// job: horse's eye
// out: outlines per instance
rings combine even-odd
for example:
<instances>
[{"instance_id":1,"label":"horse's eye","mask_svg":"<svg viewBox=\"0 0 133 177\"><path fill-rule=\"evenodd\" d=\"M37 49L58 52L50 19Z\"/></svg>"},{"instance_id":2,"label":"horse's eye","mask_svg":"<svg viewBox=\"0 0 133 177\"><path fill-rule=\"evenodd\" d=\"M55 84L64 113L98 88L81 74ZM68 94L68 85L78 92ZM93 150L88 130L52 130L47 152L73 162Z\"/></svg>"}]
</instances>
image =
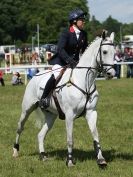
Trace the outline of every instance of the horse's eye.
<instances>
[{"instance_id":1,"label":"horse's eye","mask_svg":"<svg viewBox=\"0 0 133 177\"><path fill-rule=\"evenodd\" d=\"M103 54L107 54L107 51L105 50L104 49Z\"/></svg>"}]
</instances>

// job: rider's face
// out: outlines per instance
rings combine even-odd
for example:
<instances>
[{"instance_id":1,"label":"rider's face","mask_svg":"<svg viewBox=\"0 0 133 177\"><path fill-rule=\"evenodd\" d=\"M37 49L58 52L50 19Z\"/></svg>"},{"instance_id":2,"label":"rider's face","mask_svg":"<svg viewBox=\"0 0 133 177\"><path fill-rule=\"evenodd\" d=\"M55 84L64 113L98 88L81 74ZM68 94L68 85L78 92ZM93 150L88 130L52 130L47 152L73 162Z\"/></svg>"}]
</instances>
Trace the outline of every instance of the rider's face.
<instances>
[{"instance_id":1,"label":"rider's face","mask_svg":"<svg viewBox=\"0 0 133 177\"><path fill-rule=\"evenodd\" d=\"M85 21L85 19L78 19L77 22L77 26L79 29L83 29Z\"/></svg>"}]
</instances>

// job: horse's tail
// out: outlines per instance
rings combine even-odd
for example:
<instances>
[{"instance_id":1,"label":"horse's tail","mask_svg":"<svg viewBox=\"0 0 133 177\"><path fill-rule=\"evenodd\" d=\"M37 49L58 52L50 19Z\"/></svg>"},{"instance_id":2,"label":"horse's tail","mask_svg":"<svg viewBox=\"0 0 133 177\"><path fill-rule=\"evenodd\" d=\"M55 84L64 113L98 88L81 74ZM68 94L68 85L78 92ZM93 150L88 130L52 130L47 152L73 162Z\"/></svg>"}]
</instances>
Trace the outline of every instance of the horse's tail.
<instances>
[{"instance_id":1,"label":"horse's tail","mask_svg":"<svg viewBox=\"0 0 133 177\"><path fill-rule=\"evenodd\" d=\"M40 129L44 123L45 119L44 120L44 115L39 106L35 111L36 115L34 116L36 117L35 120L35 126Z\"/></svg>"}]
</instances>

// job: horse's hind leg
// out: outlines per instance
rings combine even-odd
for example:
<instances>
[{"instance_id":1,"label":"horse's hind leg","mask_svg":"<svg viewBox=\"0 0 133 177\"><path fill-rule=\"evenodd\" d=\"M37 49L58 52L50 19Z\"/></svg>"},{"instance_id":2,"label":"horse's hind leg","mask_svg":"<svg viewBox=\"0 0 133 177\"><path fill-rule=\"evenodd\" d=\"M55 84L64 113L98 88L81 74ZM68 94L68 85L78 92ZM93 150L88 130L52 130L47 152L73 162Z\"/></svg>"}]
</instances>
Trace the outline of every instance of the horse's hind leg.
<instances>
[{"instance_id":1,"label":"horse's hind leg","mask_svg":"<svg viewBox=\"0 0 133 177\"><path fill-rule=\"evenodd\" d=\"M94 140L94 148L97 160L98 165L101 167L105 167L107 164L102 154L102 151L100 146L99 139L98 131L96 126L97 118L97 114L96 110L88 110L86 114L86 117L91 133Z\"/></svg>"},{"instance_id":2,"label":"horse's hind leg","mask_svg":"<svg viewBox=\"0 0 133 177\"><path fill-rule=\"evenodd\" d=\"M17 130L16 139L13 150L13 157L17 157L18 156L19 146L19 142L20 136L24 128L25 123L29 116L33 111L34 110L37 108L37 103L34 104L30 106L29 106L26 110L24 105L22 108L22 113L21 111L20 121L19 119Z\"/></svg>"},{"instance_id":3,"label":"horse's hind leg","mask_svg":"<svg viewBox=\"0 0 133 177\"><path fill-rule=\"evenodd\" d=\"M57 116L49 112L46 112L45 115L45 121L44 125L43 125L41 130L38 134L39 151L40 153L40 160L46 161L45 160L47 159L47 155L44 147L44 143L43 145L46 135L48 132L52 127L54 123Z\"/></svg>"}]
</instances>

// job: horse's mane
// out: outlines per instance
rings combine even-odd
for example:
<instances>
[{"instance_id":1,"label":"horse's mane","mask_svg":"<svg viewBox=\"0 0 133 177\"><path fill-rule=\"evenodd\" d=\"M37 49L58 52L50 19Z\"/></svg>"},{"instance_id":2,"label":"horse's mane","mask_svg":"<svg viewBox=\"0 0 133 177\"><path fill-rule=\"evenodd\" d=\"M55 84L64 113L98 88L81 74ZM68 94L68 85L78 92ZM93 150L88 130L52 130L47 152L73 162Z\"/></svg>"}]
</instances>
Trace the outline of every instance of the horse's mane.
<instances>
[{"instance_id":1,"label":"horse's mane","mask_svg":"<svg viewBox=\"0 0 133 177\"><path fill-rule=\"evenodd\" d=\"M80 60L83 56L87 56L88 54L88 53L93 46L93 45L97 45L96 44L101 42L101 38L100 37L96 37L87 47L81 56ZM95 48L96 50L96 47Z\"/></svg>"},{"instance_id":2,"label":"horse's mane","mask_svg":"<svg viewBox=\"0 0 133 177\"><path fill-rule=\"evenodd\" d=\"M88 45L84 52L84 54L87 50L88 52L88 50L94 43L100 39L102 38L99 37L97 37L89 44Z\"/></svg>"}]
</instances>

